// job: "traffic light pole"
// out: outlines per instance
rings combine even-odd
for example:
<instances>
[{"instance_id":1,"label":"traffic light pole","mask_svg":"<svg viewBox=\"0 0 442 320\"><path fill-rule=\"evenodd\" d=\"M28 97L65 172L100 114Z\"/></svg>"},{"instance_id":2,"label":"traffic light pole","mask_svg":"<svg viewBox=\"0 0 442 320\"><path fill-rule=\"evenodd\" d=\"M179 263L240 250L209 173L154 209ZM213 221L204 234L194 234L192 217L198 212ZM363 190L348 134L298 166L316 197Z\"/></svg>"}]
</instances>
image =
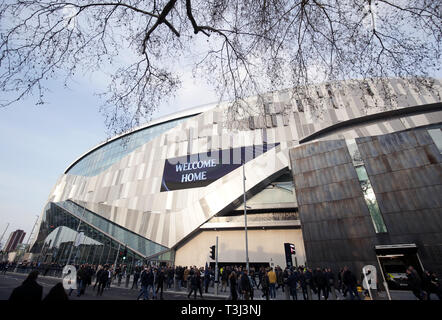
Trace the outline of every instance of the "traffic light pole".
<instances>
[{"instance_id":1,"label":"traffic light pole","mask_svg":"<svg viewBox=\"0 0 442 320\"><path fill-rule=\"evenodd\" d=\"M248 241L247 226L247 215L246 196L246 188L245 179L246 181L245 172L245 162L243 162L243 190L243 196L244 208L245 236L246 264L246 268L248 272L249 273L250 273L249 266L248 245Z\"/></svg>"},{"instance_id":2,"label":"traffic light pole","mask_svg":"<svg viewBox=\"0 0 442 320\"><path fill-rule=\"evenodd\" d=\"M215 294L218 295L219 281L218 263L218 236L216 236L216 244L215 251L216 249L215 259L216 257L215 264L215 290L216 288Z\"/></svg>"}]
</instances>

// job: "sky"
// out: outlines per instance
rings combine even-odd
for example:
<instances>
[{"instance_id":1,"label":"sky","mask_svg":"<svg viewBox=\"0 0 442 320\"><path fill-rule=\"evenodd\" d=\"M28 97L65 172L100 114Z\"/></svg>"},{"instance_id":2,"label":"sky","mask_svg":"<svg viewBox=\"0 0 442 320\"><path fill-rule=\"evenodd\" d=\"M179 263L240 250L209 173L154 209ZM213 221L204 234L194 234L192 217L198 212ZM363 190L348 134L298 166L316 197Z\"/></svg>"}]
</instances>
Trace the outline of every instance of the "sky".
<instances>
[{"instance_id":1,"label":"sky","mask_svg":"<svg viewBox=\"0 0 442 320\"><path fill-rule=\"evenodd\" d=\"M58 81L52 81L49 86L52 91L46 95L46 104L35 106L35 99L29 98L0 110L0 238L9 224L1 242L3 246L11 233L19 228L27 232L24 241L26 243L37 217L41 214L52 188L68 166L81 155L107 138L104 118L99 112L99 106L104 102L94 93L103 91L104 85L102 79L89 76L76 79L69 89L64 88ZM183 85L174 98L160 106L152 119L175 112L196 106L217 101L217 95L204 83L199 83L193 79L190 72L183 72Z\"/></svg>"}]
</instances>

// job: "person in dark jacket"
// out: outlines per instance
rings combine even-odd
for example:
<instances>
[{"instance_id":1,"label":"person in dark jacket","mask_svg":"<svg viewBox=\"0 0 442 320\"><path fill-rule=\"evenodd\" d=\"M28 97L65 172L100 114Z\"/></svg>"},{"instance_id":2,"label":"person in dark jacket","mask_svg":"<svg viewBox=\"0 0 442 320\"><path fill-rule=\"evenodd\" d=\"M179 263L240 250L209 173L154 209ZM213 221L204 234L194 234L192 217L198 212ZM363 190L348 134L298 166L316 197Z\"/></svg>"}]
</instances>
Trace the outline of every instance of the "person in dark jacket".
<instances>
[{"instance_id":1,"label":"person in dark jacket","mask_svg":"<svg viewBox=\"0 0 442 320\"><path fill-rule=\"evenodd\" d=\"M157 294L160 289L160 299L163 300L163 286L165 278L165 273L164 268L162 268L158 271L157 276L157 280L156 278L157 285L156 292Z\"/></svg>"},{"instance_id":2,"label":"person in dark jacket","mask_svg":"<svg viewBox=\"0 0 442 320\"><path fill-rule=\"evenodd\" d=\"M105 287L106 287L109 280L109 267L106 265L104 268L99 270L97 274L98 285L97 292L97 296L102 296Z\"/></svg>"},{"instance_id":3,"label":"person in dark jacket","mask_svg":"<svg viewBox=\"0 0 442 320\"><path fill-rule=\"evenodd\" d=\"M200 293L200 297L203 298L201 287L201 278L199 270L195 270L191 277L190 278L191 291L189 292L188 297L190 299L191 294L194 293L194 299L196 299L197 290L199 290Z\"/></svg>"},{"instance_id":4,"label":"person in dark jacket","mask_svg":"<svg viewBox=\"0 0 442 320\"><path fill-rule=\"evenodd\" d=\"M325 274L327 285L327 289L328 293L331 293L333 301L337 299L336 290L336 280L335 275L332 271L331 268L327 268Z\"/></svg>"},{"instance_id":5,"label":"person in dark jacket","mask_svg":"<svg viewBox=\"0 0 442 320\"><path fill-rule=\"evenodd\" d=\"M59 282L53 287L52 287L48 294L47 294L43 300L44 301L65 301L69 300L62 283L60 282Z\"/></svg>"},{"instance_id":6,"label":"person in dark jacket","mask_svg":"<svg viewBox=\"0 0 442 320\"><path fill-rule=\"evenodd\" d=\"M299 272L295 271L288 270L287 272L288 274L287 283L289 287L289 291L291 296L292 296L293 300L297 300L297 289L298 277L298 273Z\"/></svg>"},{"instance_id":7,"label":"person in dark jacket","mask_svg":"<svg viewBox=\"0 0 442 320\"><path fill-rule=\"evenodd\" d=\"M299 267L301 268L298 268L298 279L300 286L302 290L303 298L304 300L308 300L308 294L307 290L306 277L303 268Z\"/></svg>"},{"instance_id":8,"label":"person in dark jacket","mask_svg":"<svg viewBox=\"0 0 442 320\"><path fill-rule=\"evenodd\" d=\"M313 281L315 288L316 286L318 296L318 300L321 300L321 291L326 301L328 298L328 294L326 277L320 268L317 268L314 275L313 276Z\"/></svg>"},{"instance_id":9,"label":"person in dark jacket","mask_svg":"<svg viewBox=\"0 0 442 320\"><path fill-rule=\"evenodd\" d=\"M408 282L409 288L413 293L419 300L426 300L426 294L423 292L422 287L422 281L420 277L412 266L409 266L406 271Z\"/></svg>"},{"instance_id":10,"label":"person in dark jacket","mask_svg":"<svg viewBox=\"0 0 442 320\"><path fill-rule=\"evenodd\" d=\"M266 300L269 300L270 287L270 283L268 275L265 271L262 275L261 281L260 285L261 283L262 293L263 291L262 297L266 296Z\"/></svg>"},{"instance_id":11,"label":"person in dark jacket","mask_svg":"<svg viewBox=\"0 0 442 320\"><path fill-rule=\"evenodd\" d=\"M77 297L78 297L86 292L85 291L88 279L88 271L87 271L85 266L83 265L82 264L77 273L78 285L77 293Z\"/></svg>"},{"instance_id":12,"label":"person in dark jacket","mask_svg":"<svg viewBox=\"0 0 442 320\"><path fill-rule=\"evenodd\" d=\"M12 292L9 298L10 301L41 301L43 291L43 287L37 283L36 279L37 280L39 272L36 270L30 272L28 276L19 287L15 288Z\"/></svg>"},{"instance_id":13,"label":"person in dark jacket","mask_svg":"<svg viewBox=\"0 0 442 320\"><path fill-rule=\"evenodd\" d=\"M237 277L235 271L232 271L229 275L229 279L228 279L230 283L231 299L235 301L238 300L238 294L236 289L237 285Z\"/></svg>"},{"instance_id":14,"label":"person in dark jacket","mask_svg":"<svg viewBox=\"0 0 442 320\"><path fill-rule=\"evenodd\" d=\"M350 295L350 299L352 300L356 297L357 300L360 300L360 298L356 287L357 283L355 275L349 270L347 266L345 266L343 270L342 281L343 283L346 287Z\"/></svg>"},{"instance_id":15,"label":"person in dark jacket","mask_svg":"<svg viewBox=\"0 0 442 320\"><path fill-rule=\"evenodd\" d=\"M139 300L141 296L143 296L143 300L148 300L148 284L150 279L149 278L149 274L148 276L149 271L147 267L146 266L142 272L141 272L140 276L140 280L141 288L139 296L138 295L137 300Z\"/></svg>"},{"instance_id":16,"label":"person in dark jacket","mask_svg":"<svg viewBox=\"0 0 442 320\"><path fill-rule=\"evenodd\" d=\"M133 282L131 289L135 288L138 289L138 281L140 277L141 271L139 267L138 266L136 267L135 268Z\"/></svg>"},{"instance_id":17,"label":"person in dark jacket","mask_svg":"<svg viewBox=\"0 0 442 320\"><path fill-rule=\"evenodd\" d=\"M242 294L244 298L244 300L249 300L251 296L252 298L253 296L252 290L252 286L249 278L247 269L245 269L241 277L239 286Z\"/></svg>"},{"instance_id":18,"label":"person in dark jacket","mask_svg":"<svg viewBox=\"0 0 442 320\"><path fill-rule=\"evenodd\" d=\"M436 273L436 272L427 271L430 275L430 283L431 281L430 288L430 292L436 294L440 301L441 299L442 301L442 289L439 278L438 277ZM428 300L430 300L429 296L431 295L429 293L428 295Z\"/></svg>"}]
</instances>

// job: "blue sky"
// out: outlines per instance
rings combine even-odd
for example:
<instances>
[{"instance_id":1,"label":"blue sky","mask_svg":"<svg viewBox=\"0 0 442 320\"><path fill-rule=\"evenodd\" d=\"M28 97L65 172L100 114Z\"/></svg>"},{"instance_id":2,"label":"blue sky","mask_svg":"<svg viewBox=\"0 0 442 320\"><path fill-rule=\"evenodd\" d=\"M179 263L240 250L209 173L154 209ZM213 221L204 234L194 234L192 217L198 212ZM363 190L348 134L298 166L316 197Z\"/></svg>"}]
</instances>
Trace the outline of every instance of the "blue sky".
<instances>
[{"instance_id":1,"label":"blue sky","mask_svg":"<svg viewBox=\"0 0 442 320\"><path fill-rule=\"evenodd\" d=\"M52 81L49 86L52 91L46 95L47 104L35 106L35 99L30 98L0 110L0 238L8 223L10 224L2 241L3 245L11 232L22 228L26 233L25 242L27 241L36 218L40 215L52 188L58 178L72 161L106 138L104 118L98 111L103 101L93 93L103 91L103 83L98 76L95 81L88 77L77 79L70 89L66 89L59 83ZM216 96L205 84L197 83L191 78L191 72L183 73L183 85L176 97L160 107L153 117L155 118L191 107L216 101Z\"/></svg>"}]
</instances>

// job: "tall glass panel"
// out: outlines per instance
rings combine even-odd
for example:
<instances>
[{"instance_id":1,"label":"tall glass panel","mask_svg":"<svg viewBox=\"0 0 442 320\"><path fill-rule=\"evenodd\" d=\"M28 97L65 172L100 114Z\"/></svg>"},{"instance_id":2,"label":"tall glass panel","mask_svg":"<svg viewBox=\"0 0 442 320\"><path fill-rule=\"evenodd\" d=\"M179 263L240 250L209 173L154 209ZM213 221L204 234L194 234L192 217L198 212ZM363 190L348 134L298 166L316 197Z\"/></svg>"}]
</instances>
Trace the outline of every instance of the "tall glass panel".
<instances>
[{"instance_id":1,"label":"tall glass panel","mask_svg":"<svg viewBox=\"0 0 442 320\"><path fill-rule=\"evenodd\" d=\"M376 233L384 233L388 231L385 224L380 210L378 204L375 194L370 181L362 158L355 139L346 139L347 148L352 159L352 163L355 168L358 178L364 197L365 201L371 217L374 228Z\"/></svg>"},{"instance_id":2,"label":"tall glass panel","mask_svg":"<svg viewBox=\"0 0 442 320\"><path fill-rule=\"evenodd\" d=\"M435 128L437 129L429 129L427 130L429 134L433 140L438 149L441 154L442 152L442 132L440 128Z\"/></svg>"}]
</instances>

